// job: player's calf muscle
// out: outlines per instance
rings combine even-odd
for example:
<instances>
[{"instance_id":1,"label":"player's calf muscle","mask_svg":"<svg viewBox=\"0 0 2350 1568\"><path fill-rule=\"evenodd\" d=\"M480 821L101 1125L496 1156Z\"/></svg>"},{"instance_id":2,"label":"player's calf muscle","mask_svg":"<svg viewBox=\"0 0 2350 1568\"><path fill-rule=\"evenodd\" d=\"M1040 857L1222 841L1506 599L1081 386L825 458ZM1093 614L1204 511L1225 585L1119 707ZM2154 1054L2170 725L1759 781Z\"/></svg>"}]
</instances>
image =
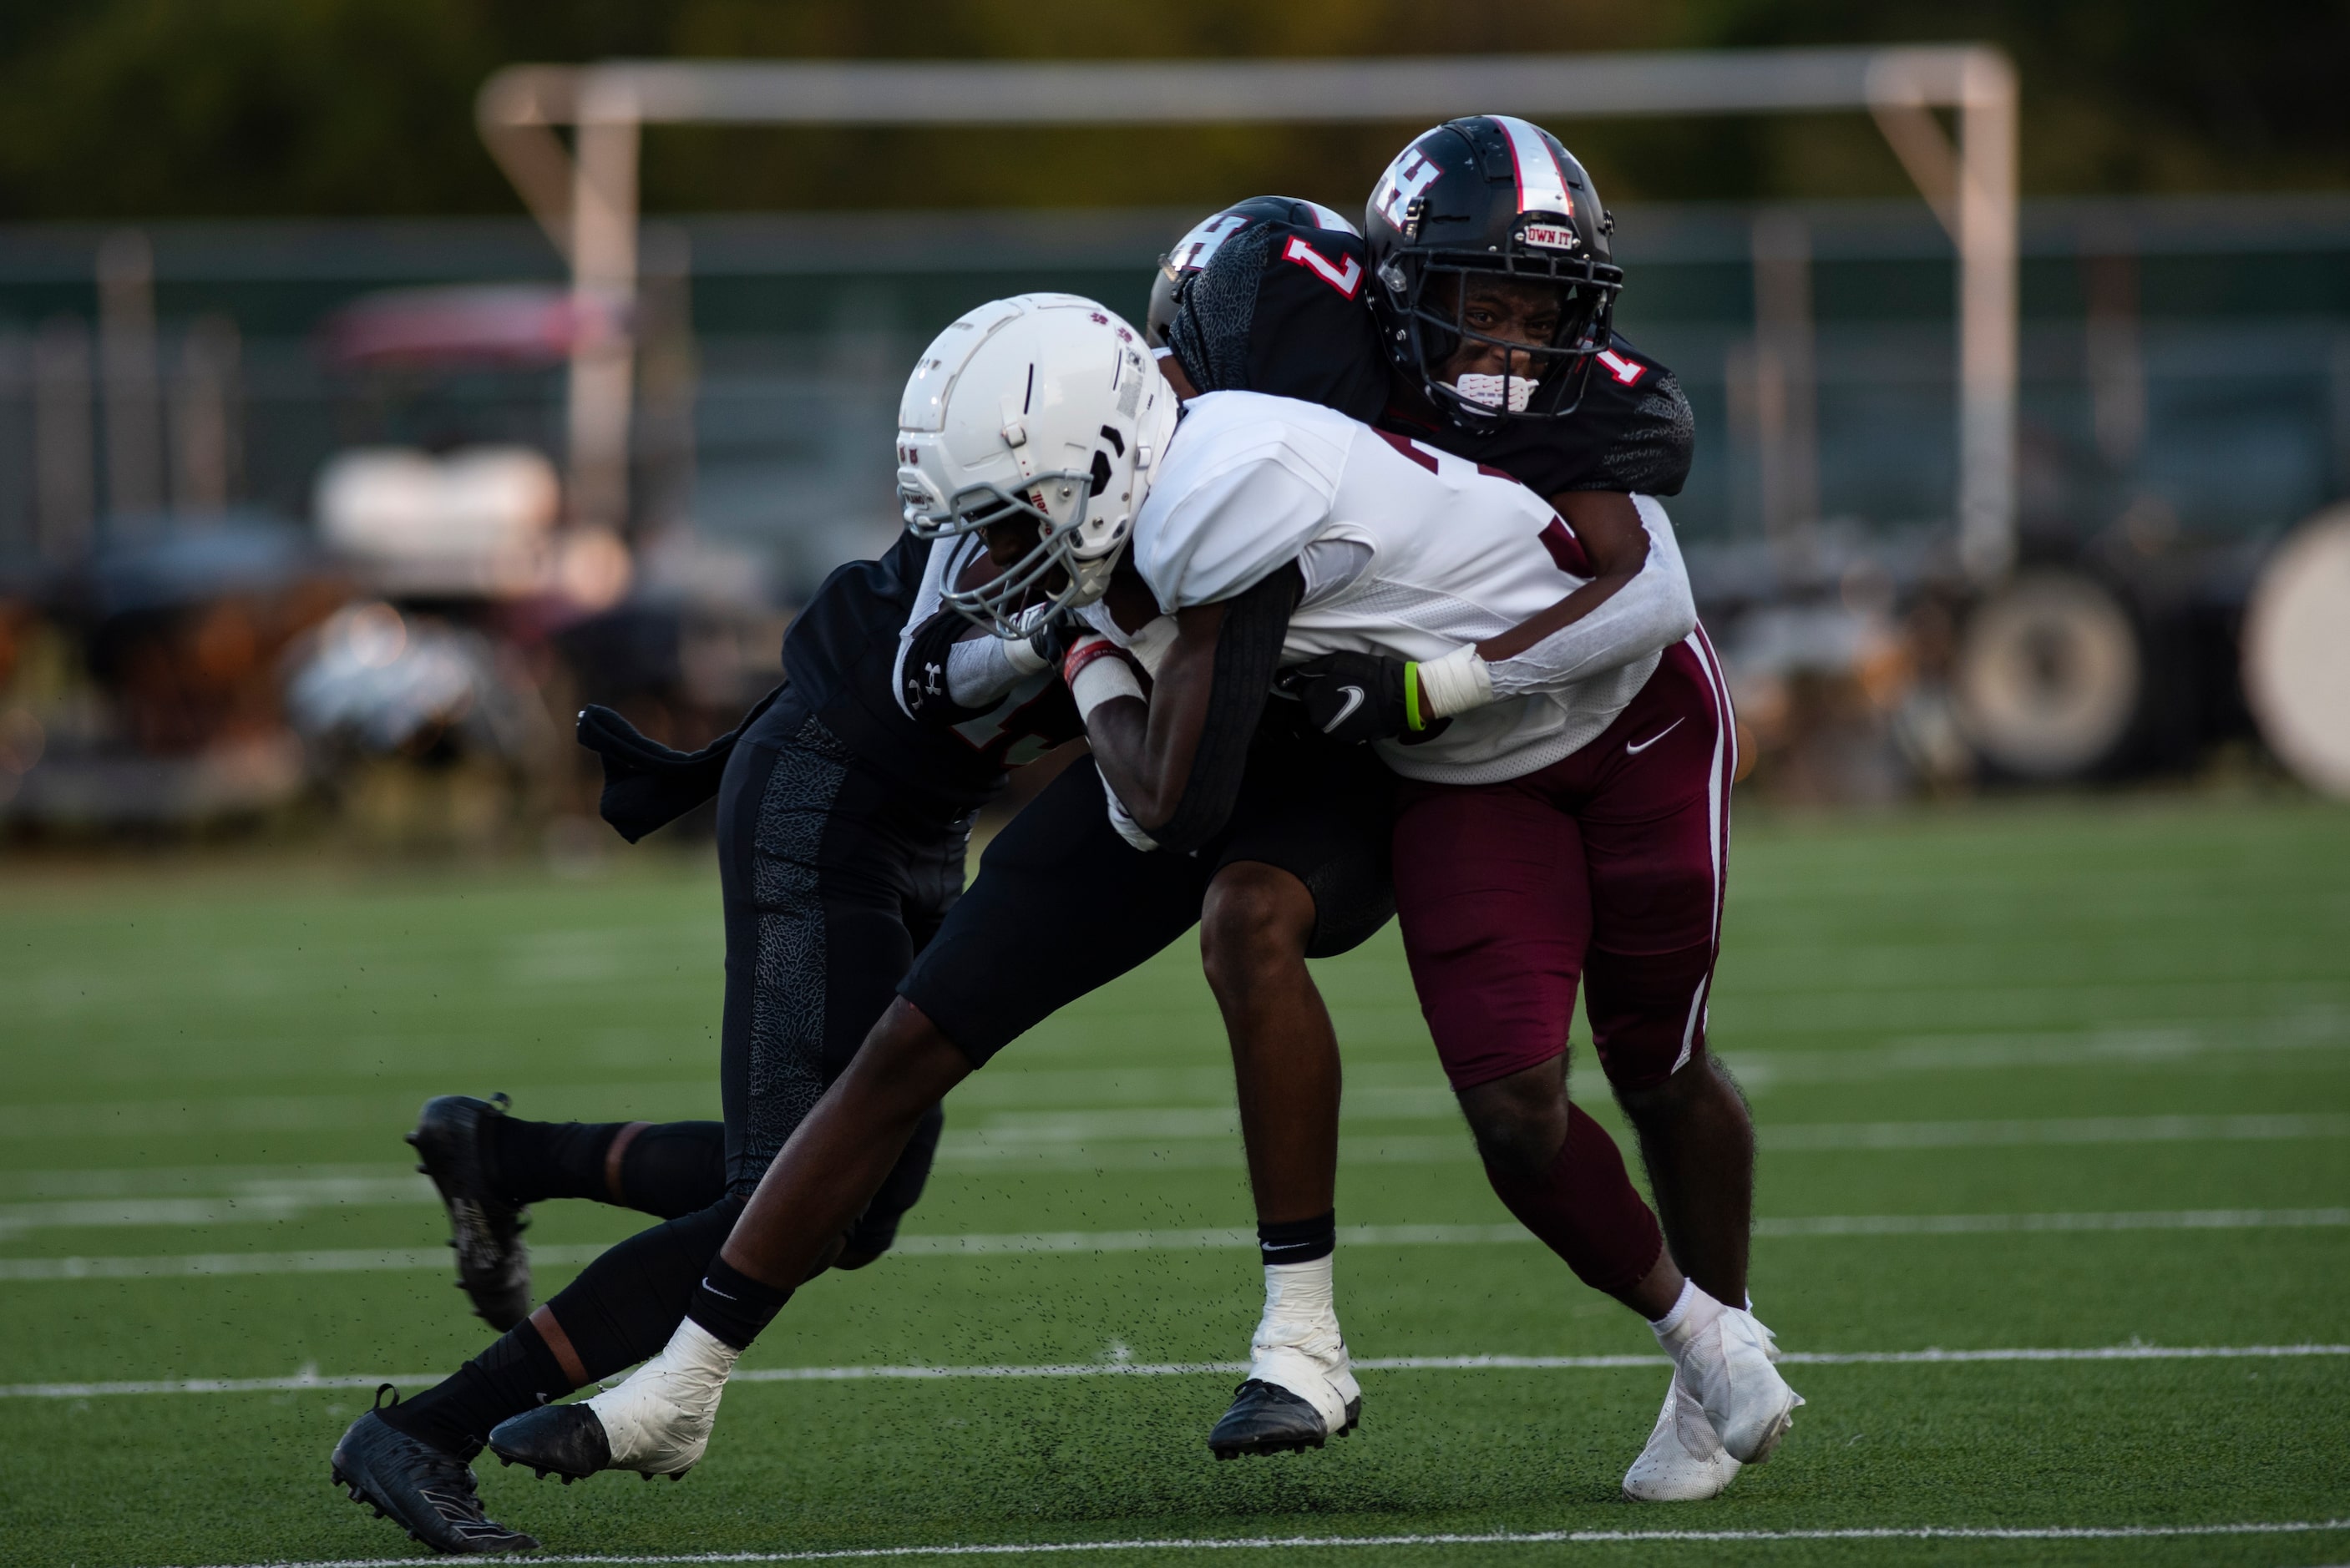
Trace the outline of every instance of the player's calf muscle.
<instances>
[{"instance_id":1,"label":"player's calf muscle","mask_svg":"<svg viewBox=\"0 0 2350 1568\"><path fill-rule=\"evenodd\" d=\"M805 1279L823 1248L841 1236L880 1187L923 1115L973 1069L969 1058L914 1005L899 997L875 1026L851 1063L777 1154L723 1252L729 1265L779 1287Z\"/></svg>"}]
</instances>

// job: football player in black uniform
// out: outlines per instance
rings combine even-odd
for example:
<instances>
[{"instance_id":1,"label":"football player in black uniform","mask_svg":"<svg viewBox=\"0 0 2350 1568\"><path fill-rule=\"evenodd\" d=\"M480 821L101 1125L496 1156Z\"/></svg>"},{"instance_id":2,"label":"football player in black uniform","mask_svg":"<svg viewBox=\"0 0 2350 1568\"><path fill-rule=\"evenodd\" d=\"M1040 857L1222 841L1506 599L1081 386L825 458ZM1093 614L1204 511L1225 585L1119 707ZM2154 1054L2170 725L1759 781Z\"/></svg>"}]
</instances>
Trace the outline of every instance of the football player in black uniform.
<instances>
[{"instance_id":1,"label":"football player in black uniform","mask_svg":"<svg viewBox=\"0 0 2350 1568\"><path fill-rule=\"evenodd\" d=\"M585 711L579 737L605 760L604 815L632 842L714 794L727 950L722 1055L723 1123L534 1124L463 1096L430 1101L411 1138L450 1211L462 1285L502 1337L439 1386L359 1416L334 1449L334 1479L439 1552L528 1551L537 1543L484 1517L469 1463L497 1422L630 1366L660 1348L775 1153L846 1064L962 889L971 815L1014 767L1082 732L1070 699L1046 658L1023 644L959 640L972 628L941 599L990 572L973 541L936 542L907 535L885 556L835 571L793 623L782 650L786 680L722 741L689 755L654 744L607 709ZM668 1220L614 1246L535 1314L521 1228L527 1205L562 1197L611 1202ZM917 1129L872 1201L829 1243L818 1266L861 1267L890 1245L899 1218L920 1196L940 1131L935 1116Z\"/></svg>"},{"instance_id":2,"label":"football player in black uniform","mask_svg":"<svg viewBox=\"0 0 2350 1568\"><path fill-rule=\"evenodd\" d=\"M1264 685L1219 681L1237 719L1211 722L1179 802L1144 825L1149 838L1180 854L1124 857L1101 826L1097 771L1087 764L1065 775L992 846L979 882L913 971L848 1075L778 1160L695 1302L679 1343L625 1387L596 1402L616 1419L669 1425L699 1453L731 1357L783 1303L808 1229L878 1174L873 1162L908 1136L925 1106L1030 1022L1147 955L1191 922L1199 888L1180 853L1218 841L1253 790L1275 794L1284 769L1267 742L1288 726L1254 727ZM1526 303L1509 287L1461 289L1454 307L1456 332L1489 339L1499 362L1451 383L1459 399L1492 398L1493 421L1419 388L1444 444L1483 442L1506 452L1510 415L1529 410L1522 383L1545 380L1510 358L1531 341L1545 353L1570 324L1579 335L1569 360L1617 358L1616 386L1648 385L1624 420L1648 454L1649 489L1671 493L1687 465L1687 406L1659 369L1620 351L1604 329L1616 276L1585 265L1569 300L1545 268L1549 320L1530 332ZM1264 1029L1257 1061L1243 1036L1281 1009L1235 1008L1219 985L1242 1069L1242 1104L1268 1260L1281 1248L1290 1267L1328 1258L1336 1227L1327 1207L1284 1222L1264 1207L1328 1185L1326 1151L1335 1146L1336 1074L1326 1026ZM1191 387L1213 390L1264 373L1248 344L1261 296L1295 281L1284 266L1303 268L1347 307L1332 338L1378 351L1358 298L1366 267L1278 220L1232 224L1200 273L1238 280L1232 289L1191 288L1169 326L1173 358ZM1347 906L1325 871L1346 857L1267 857L1251 868L1252 970L1243 993L1280 993L1295 982L1321 1014L1300 960ZM1220 1454L1318 1445L1341 1421L1253 1378L1216 1434ZM520 1417L492 1436L500 1452L580 1474L612 1462L597 1411L575 1407ZM1598 574L1640 570L1638 563L1604 559L1629 505L1622 494L1561 490ZM1276 587L1234 614L1252 627L1241 642L1277 648L1287 607ZM1325 834L1345 796L1324 792L1277 822L1287 832ZM1321 1158L1322 1174L1268 1181L1265 1161L1288 1149ZM1364 705L1400 728L1412 710L1410 669L1394 702ZM1594 201L1579 232L1586 245L1600 246ZM1148 630L1117 617L1147 663ZM1467 140L1502 133L1492 120L1477 130L1441 130ZM1102 909L1118 909L1124 932L1103 932ZM1518 317L1488 322L1480 312L1495 303ZM1206 942L1211 980L1219 969L1212 935ZM1562 405L1536 410L1555 417L1586 410ZM1139 940L1162 916L1169 924L1152 940ZM1220 855L1220 873L1249 864ZM1268 1076L1289 1085L1259 1095ZM1413 415L1409 389L1398 415Z\"/></svg>"}]
</instances>

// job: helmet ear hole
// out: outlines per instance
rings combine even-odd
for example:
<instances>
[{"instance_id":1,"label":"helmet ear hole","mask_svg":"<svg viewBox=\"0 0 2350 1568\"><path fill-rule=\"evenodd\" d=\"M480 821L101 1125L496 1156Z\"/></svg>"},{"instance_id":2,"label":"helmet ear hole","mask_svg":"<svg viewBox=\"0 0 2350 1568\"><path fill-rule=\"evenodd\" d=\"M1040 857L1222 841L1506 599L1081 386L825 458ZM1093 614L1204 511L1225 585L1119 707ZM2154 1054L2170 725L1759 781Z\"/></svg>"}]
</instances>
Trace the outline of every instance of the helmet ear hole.
<instances>
[{"instance_id":1,"label":"helmet ear hole","mask_svg":"<svg viewBox=\"0 0 2350 1568\"><path fill-rule=\"evenodd\" d=\"M1112 470L1109 459L1106 453L1097 450L1094 452L1091 469L1091 481L1090 496L1098 497L1104 493L1112 476Z\"/></svg>"}]
</instances>

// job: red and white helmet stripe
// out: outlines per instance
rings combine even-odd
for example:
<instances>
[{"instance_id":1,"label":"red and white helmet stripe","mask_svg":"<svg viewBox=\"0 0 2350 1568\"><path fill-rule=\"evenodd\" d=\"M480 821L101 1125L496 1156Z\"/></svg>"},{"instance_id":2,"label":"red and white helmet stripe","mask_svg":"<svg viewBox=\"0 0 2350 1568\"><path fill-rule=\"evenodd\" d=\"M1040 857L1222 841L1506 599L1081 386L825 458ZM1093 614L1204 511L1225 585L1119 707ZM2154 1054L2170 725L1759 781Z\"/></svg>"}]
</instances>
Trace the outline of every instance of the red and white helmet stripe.
<instances>
[{"instance_id":1,"label":"red and white helmet stripe","mask_svg":"<svg viewBox=\"0 0 2350 1568\"><path fill-rule=\"evenodd\" d=\"M1518 212L1572 214L1575 210L1567 189L1565 172L1543 132L1530 122L1513 116L1487 116L1505 135L1515 164Z\"/></svg>"}]
</instances>

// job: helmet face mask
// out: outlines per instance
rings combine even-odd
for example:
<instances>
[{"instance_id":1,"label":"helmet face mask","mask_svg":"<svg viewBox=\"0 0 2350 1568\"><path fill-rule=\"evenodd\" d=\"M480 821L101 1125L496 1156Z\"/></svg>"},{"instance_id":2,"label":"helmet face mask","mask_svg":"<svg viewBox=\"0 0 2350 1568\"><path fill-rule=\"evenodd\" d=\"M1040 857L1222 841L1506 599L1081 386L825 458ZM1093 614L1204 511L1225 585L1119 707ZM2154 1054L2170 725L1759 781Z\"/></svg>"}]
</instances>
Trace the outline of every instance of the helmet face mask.
<instances>
[{"instance_id":1,"label":"helmet face mask","mask_svg":"<svg viewBox=\"0 0 2350 1568\"><path fill-rule=\"evenodd\" d=\"M1074 296L1029 295L983 305L949 326L919 359L901 402L897 443L899 495L907 527L918 537L940 541L983 534L997 572L987 581L965 589L949 584L942 601L999 638L1027 638L1053 615L1101 598L1122 556L1176 419L1176 397L1130 327L1095 302Z\"/></svg>"},{"instance_id":2,"label":"helmet face mask","mask_svg":"<svg viewBox=\"0 0 2350 1568\"><path fill-rule=\"evenodd\" d=\"M1122 531L1109 548L1081 558L1087 509L1095 491L1096 475L1068 471L1035 475L1014 490L991 481L967 486L937 507L933 496L900 486L902 511L909 529L919 537L945 540L976 533L986 536L991 555L996 555L997 530L1025 528L1024 548L991 580L970 589L947 588L941 601L1002 639L1029 637L1056 612L1098 599L1122 553L1127 535ZM1096 471L1106 478L1106 462Z\"/></svg>"},{"instance_id":3,"label":"helmet face mask","mask_svg":"<svg viewBox=\"0 0 2350 1568\"><path fill-rule=\"evenodd\" d=\"M1417 139L1388 168L1367 203L1366 227L1377 284L1370 296L1392 363L1444 415L1467 429L1492 429L1503 421L1563 419L1579 409L1595 356L1607 348L1622 272L1611 260L1612 223L1580 165L1549 133L1513 117L1483 116L1447 122ZM1555 288L1559 317L1547 342L1534 343L1479 329L1468 317L1480 284L1499 280ZM1499 360L1499 374L1477 374L1460 385L1440 373L1465 345L1474 344Z\"/></svg>"}]
</instances>

